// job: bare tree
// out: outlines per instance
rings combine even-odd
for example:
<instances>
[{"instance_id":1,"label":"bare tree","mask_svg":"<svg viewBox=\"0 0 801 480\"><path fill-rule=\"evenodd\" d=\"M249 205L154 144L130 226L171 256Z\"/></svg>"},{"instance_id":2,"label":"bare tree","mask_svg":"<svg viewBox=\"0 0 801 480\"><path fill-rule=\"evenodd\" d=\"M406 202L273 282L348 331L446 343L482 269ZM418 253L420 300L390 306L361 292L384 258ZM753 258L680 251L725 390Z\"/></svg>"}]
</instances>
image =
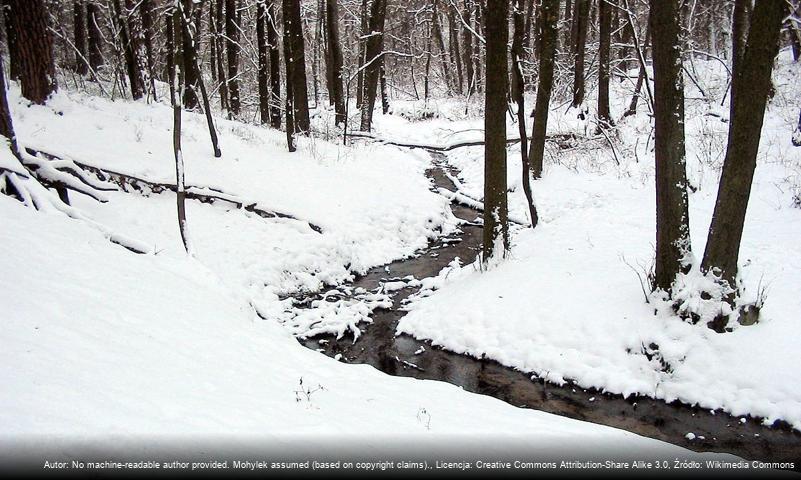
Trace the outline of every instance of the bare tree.
<instances>
[{"instance_id":1,"label":"bare tree","mask_svg":"<svg viewBox=\"0 0 801 480\"><path fill-rule=\"evenodd\" d=\"M486 19L486 55L487 59L485 105L485 140L484 217L482 258L485 263L496 254L504 255L509 247L508 215L506 171L506 99L508 88L508 57L507 53L508 33L508 12L509 6L507 0L487 0Z\"/></svg>"},{"instance_id":2,"label":"bare tree","mask_svg":"<svg viewBox=\"0 0 801 480\"><path fill-rule=\"evenodd\" d=\"M226 0L225 9L225 29L227 60L227 81L226 81L229 97L229 113L235 117L239 115L240 111L240 98L238 72L239 56L240 45L239 45L240 15L238 11L238 0Z\"/></svg>"},{"instance_id":3,"label":"bare tree","mask_svg":"<svg viewBox=\"0 0 801 480\"><path fill-rule=\"evenodd\" d=\"M516 110L519 135L522 172L522 184L530 216L532 229L538 224L538 214L533 199L530 181L531 170L529 164L526 125L525 100L524 93L525 88L522 63L524 59L524 31L525 27L524 10L524 0L515 0L513 7L513 14L514 32L511 52L512 56L512 68L511 99L517 106Z\"/></svg>"},{"instance_id":4,"label":"bare tree","mask_svg":"<svg viewBox=\"0 0 801 480\"><path fill-rule=\"evenodd\" d=\"M74 36L75 58L75 69L78 74L85 75L88 73L88 65L84 60L88 54L86 40L86 6L84 0L73 0L73 22Z\"/></svg>"},{"instance_id":5,"label":"bare tree","mask_svg":"<svg viewBox=\"0 0 801 480\"><path fill-rule=\"evenodd\" d=\"M301 17L300 0L283 0L284 46L286 67L287 97L291 97L291 103L294 133L308 134L310 130L310 121L308 103L308 94L306 78L306 72L305 49ZM289 121L286 127L289 128Z\"/></svg>"},{"instance_id":6,"label":"bare tree","mask_svg":"<svg viewBox=\"0 0 801 480\"><path fill-rule=\"evenodd\" d=\"M599 24L599 29L598 96L597 114L599 123L598 128L604 128L612 124L609 101L610 65L611 49L612 21L611 10L615 7L609 4L609 0L598 0Z\"/></svg>"},{"instance_id":7,"label":"bare tree","mask_svg":"<svg viewBox=\"0 0 801 480\"><path fill-rule=\"evenodd\" d=\"M338 11L337 0L326 0L326 31L328 63L330 70L329 75L330 87L329 85L331 99L335 108L335 125L344 124L345 120L345 100L343 96L343 80L342 76L343 68L343 58L340 43Z\"/></svg>"},{"instance_id":8,"label":"bare tree","mask_svg":"<svg viewBox=\"0 0 801 480\"><path fill-rule=\"evenodd\" d=\"M380 70L383 54L384 26L385 21L387 0L374 0L370 10L370 17L368 26L369 32L365 50L364 79L364 91L361 109L361 123L360 127L362 131L370 131L378 86Z\"/></svg>"},{"instance_id":9,"label":"bare tree","mask_svg":"<svg viewBox=\"0 0 801 480\"><path fill-rule=\"evenodd\" d=\"M716 202L702 265L703 271L714 271L734 289L736 285L739 251L755 168L765 110L771 88L771 75L775 56L778 52L778 43L784 11L783 3L769 0L757 0L752 14L745 48L741 62L736 63L738 71L733 72L732 91L732 114L729 124L728 143Z\"/></svg>"},{"instance_id":10,"label":"bare tree","mask_svg":"<svg viewBox=\"0 0 801 480\"><path fill-rule=\"evenodd\" d=\"M543 171L544 148L548 121L550 101L553 83L555 56L558 38L559 0L543 0L539 11L540 15L539 21L540 29L538 44L539 69L537 95L532 130L531 146L529 152L532 174L534 178L540 178Z\"/></svg>"},{"instance_id":11,"label":"bare tree","mask_svg":"<svg viewBox=\"0 0 801 480\"><path fill-rule=\"evenodd\" d=\"M577 108L583 104L585 95L585 65L587 33L589 21L590 0L575 0L575 10L573 16L573 36L572 53L574 60L574 77L572 107Z\"/></svg>"},{"instance_id":12,"label":"bare tree","mask_svg":"<svg viewBox=\"0 0 801 480\"><path fill-rule=\"evenodd\" d=\"M87 17L87 27L88 55L90 66L93 70L97 71L103 64L102 45L102 34L100 30L100 11L96 0L88 0L86 5Z\"/></svg>"},{"instance_id":13,"label":"bare tree","mask_svg":"<svg viewBox=\"0 0 801 480\"><path fill-rule=\"evenodd\" d=\"M654 94L656 189L656 256L654 288L670 292L676 277L686 266L691 248L690 240L687 186L685 167L684 103L681 54L679 5L681 0L650 0L650 22L653 39Z\"/></svg>"}]
</instances>

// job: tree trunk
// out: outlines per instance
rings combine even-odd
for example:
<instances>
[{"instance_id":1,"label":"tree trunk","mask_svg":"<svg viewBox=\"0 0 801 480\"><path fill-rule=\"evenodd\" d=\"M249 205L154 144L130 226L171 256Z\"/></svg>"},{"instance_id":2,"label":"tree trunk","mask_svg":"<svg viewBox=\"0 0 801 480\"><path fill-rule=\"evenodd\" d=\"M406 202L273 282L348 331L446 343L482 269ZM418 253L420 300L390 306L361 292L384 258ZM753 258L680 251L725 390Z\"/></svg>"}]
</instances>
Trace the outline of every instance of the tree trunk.
<instances>
[{"instance_id":1,"label":"tree trunk","mask_svg":"<svg viewBox=\"0 0 801 480\"><path fill-rule=\"evenodd\" d=\"M300 0L283 0L283 7L284 33L285 51L289 54L286 58L287 66L287 83L291 83L294 129L296 133L308 134L310 130L310 122L308 104L308 94L306 76L305 50L301 19ZM290 50L287 50L287 43Z\"/></svg>"},{"instance_id":2,"label":"tree trunk","mask_svg":"<svg viewBox=\"0 0 801 480\"><path fill-rule=\"evenodd\" d=\"M562 28L563 30L562 46L561 48L564 53L573 52L573 15L574 7L571 0L565 0L565 6L563 24Z\"/></svg>"},{"instance_id":3,"label":"tree trunk","mask_svg":"<svg viewBox=\"0 0 801 480\"><path fill-rule=\"evenodd\" d=\"M463 32L464 63L467 86L467 92L468 96L474 92L475 88L475 75L473 61L473 33L464 27ZM472 19L472 0L465 0L465 7L463 13L463 17L466 24L469 25Z\"/></svg>"},{"instance_id":4,"label":"tree trunk","mask_svg":"<svg viewBox=\"0 0 801 480\"><path fill-rule=\"evenodd\" d=\"M5 78L4 66L2 61L0 61L0 135L8 139L10 151L19 159L19 152L17 142L7 98L7 90Z\"/></svg>"},{"instance_id":5,"label":"tree trunk","mask_svg":"<svg viewBox=\"0 0 801 480\"><path fill-rule=\"evenodd\" d=\"M142 96L146 94L152 94L150 77L148 68L144 29L141 19L141 8L142 4L141 0L125 0L125 22L129 36L129 42L132 59L134 63L134 70L139 83L138 87L141 88Z\"/></svg>"},{"instance_id":6,"label":"tree trunk","mask_svg":"<svg viewBox=\"0 0 801 480\"><path fill-rule=\"evenodd\" d=\"M529 157L533 178L540 178L543 170L544 150L548 119L550 101L553 83L555 56L558 38L559 0L543 0L540 9L540 32L538 44L539 54L539 69L537 94L532 131L532 136Z\"/></svg>"},{"instance_id":7,"label":"tree trunk","mask_svg":"<svg viewBox=\"0 0 801 480\"><path fill-rule=\"evenodd\" d=\"M371 128L373 111L375 104L382 58L385 16L387 0L374 0L371 9L368 29L370 33L366 46L364 74L364 94L362 99L361 118L360 130L369 132Z\"/></svg>"},{"instance_id":8,"label":"tree trunk","mask_svg":"<svg viewBox=\"0 0 801 480\"><path fill-rule=\"evenodd\" d=\"M227 59L227 85L229 97L229 111L231 115L235 117L239 115L240 111L240 98L238 74L239 52L239 23L238 0L226 0L225 11L225 28Z\"/></svg>"},{"instance_id":9,"label":"tree trunk","mask_svg":"<svg viewBox=\"0 0 801 480\"><path fill-rule=\"evenodd\" d=\"M680 34L679 0L650 0L650 19L653 47L655 140L656 188L656 245L655 288L670 292L677 274L685 268L691 246L690 241L686 172L685 167L684 108Z\"/></svg>"},{"instance_id":10,"label":"tree trunk","mask_svg":"<svg viewBox=\"0 0 801 480\"><path fill-rule=\"evenodd\" d=\"M599 16L599 70L598 75L599 79L597 112L598 118L598 128L605 128L612 125L612 121L610 112L609 97L610 64L611 48L611 9L615 7L608 4L606 0L599 0L598 8Z\"/></svg>"},{"instance_id":11,"label":"tree trunk","mask_svg":"<svg viewBox=\"0 0 801 480\"><path fill-rule=\"evenodd\" d=\"M192 252L186 225L186 214L185 201L186 195L185 186L184 163L181 142L182 116L182 100L183 95L180 91L185 85L182 78L182 62L179 42L173 41L173 51L167 54L173 54L172 63L175 77L170 79L171 95L173 99L173 146L176 169L176 200L179 231L184 248L187 253ZM172 8L172 21L168 24L172 32L172 38L176 39L179 32L183 29L182 25L184 22L181 3Z\"/></svg>"},{"instance_id":12,"label":"tree trunk","mask_svg":"<svg viewBox=\"0 0 801 480\"><path fill-rule=\"evenodd\" d=\"M102 66L104 62L102 52L102 35L100 29L100 13L96 0L88 0L86 5L87 11L87 19L88 57L91 68L96 71Z\"/></svg>"},{"instance_id":13,"label":"tree trunk","mask_svg":"<svg viewBox=\"0 0 801 480\"><path fill-rule=\"evenodd\" d=\"M778 43L784 11L782 3L768 0L758 0L754 8L742 61L737 63L739 71L733 72L732 97L732 115L730 121L726 156L702 265L704 271L712 270L731 286L735 287L738 268L738 255L756 162L765 110L771 86L771 77L774 59L778 52Z\"/></svg>"},{"instance_id":14,"label":"tree trunk","mask_svg":"<svg viewBox=\"0 0 801 480\"><path fill-rule=\"evenodd\" d=\"M88 55L86 44L86 6L83 0L73 0L73 20L74 32L75 60L75 69L77 74L84 75L88 74L88 66L85 60Z\"/></svg>"},{"instance_id":15,"label":"tree trunk","mask_svg":"<svg viewBox=\"0 0 801 480\"><path fill-rule=\"evenodd\" d=\"M734 103L733 99L737 94L736 89L738 84L737 77L742 70L740 65L743 60L748 34L751 0L735 0L732 18L732 70L730 104L730 119L733 115Z\"/></svg>"},{"instance_id":16,"label":"tree trunk","mask_svg":"<svg viewBox=\"0 0 801 480\"><path fill-rule=\"evenodd\" d=\"M338 10L337 0L326 0L326 23L328 55L330 68L330 94L332 98L336 113L335 120L336 125L344 124L345 120L345 100L343 94L343 80L342 76L343 68L343 58L340 43L339 29Z\"/></svg>"},{"instance_id":17,"label":"tree trunk","mask_svg":"<svg viewBox=\"0 0 801 480\"><path fill-rule=\"evenodd\" d=\"M482 259L485 264L496 254L505 255L509 247L508 216L506 170L506 99L508 88L508 65L507 54L508 32L508 0L487 0L486 17L486 59L487 63L486 76L485 117L485 150L484 217Z\"/></svg>"},{"instance_id":18,"label":"tree trunk","mask_svg":"<svg viewBox=\"0 0 801 480\"><path fill-rule=\"evenodd\" d=\"M19 80L20 76L19 70L20 66L19 52L19 48L17 44L17 35L12 18L12 12L11 12L13 0L0 0L0 4L2 5L5 29L7 46L9 54L9 78L12 80Z\"/></svg>"},{"instance_id":19,"label":"tree trunk","mask_svg":"<svg viewBox=\"0 0 801 480\"><path fill-rule=\"evenodd\" d=\"M267 12L267 5L266 0L257 0L256 7L256 21L258 64L258 71L257 78L259 97L259 106L260 120L262 124L266 124L270 122L270 107L269 76L268 45L266 36Z\"/></svg>"},{"instance_id":20,"label":"tree trunk","mask_svg":"<svg viewBox=\"0 0 801 480\"><path fill-rule=\"evenodd\" d=\"M366 53L366 47L367 41L365 37L368 33L368 0L361 0L360 19L360 33L361 37L359 41L359 56L357 76L357 90L356 107L361 109L363 100L364 88L364 72L363 67L365 63Z\"/></svg>"},{"instance_id":21,"label":"tree trunk","mask_svg":"<svg viewBox=\"0 0 801 480\"><path fill-rule=\"evenodd\" d=\"M154 27L153 16L153 6L151 0L140 0L140 10L142 25L142 30L145 49L146 59L149 81L149 87L154 100L157 100L157 94L155 86L156 71L153 44Z\"/></svg>"},{"instance_id":22,"label":"tree trunk","mask_svg":"<svg viewBox=\"0 0 801 480\"><path fill-rule=\"evenodd\" d=\"M212 65L212 69L216 68L217 74L217 80L219 83L219 91L221 108L225 111L229 110L226 52L226 41L223 36L225 21L224 10L225 0L216 0L214 7L214 37L212 41L215 45L216 54L216 65Z\"/></svg>"},{"instance_id":23,"label":"tree trunk","mask_svg":"<svg viewBox=\"0 0 801 480\"><path fill-rule=\"evenodd\" d=\"M512 75L511 98L516 104L516 112L520 142L520 149L522 172L522 184L531 221L531 227L535 228L538 222L538 214L533 199L530 181L530 168L528 154L528 143L526 128L525 100L524 93L525 87L522 66L524 58L524 39L525 21L523 9L525 0L515 0L513 11L514 35L512 45Z\"/></svg>"},{"instance_id":24,"label":"tree trunk","mask_svg":"<svg viewBox=\"0 0 801 480\"><path fill-rule=\"evenodd\" d=\"M12 61L16 58L18 65L15 70L19 75L22 95L31 102L42 105L52 93L57 90L54 61L52 34L48 31L47 14L44 0L6 0L14 38L15 53L11 55Z\"/></svg>"},{"instance_id":25,"label":"tree trunk","mask_svg":"<svg viewBox=\"0 0 801 480\"><path fill-rule=\"evenodd\" d=\"M577 108L583 104L585 95L585 83L584 74L587 32L588 31L590 0L576 0L574 18L573 20L574 24L575 36L573 44L574 70L574 77L572 107Z\"/></svg>"},{"instance_id":26,"label":"tree trunk","mask_svg":"<svg viewBox=\"0 0 801 480\"><path fill-rule=\"evenodd\" d=\"M129 0L126 0L126 13L123 10L119 0L113 0L112 3L114 10L114 18L117 31L119 35L119 43L122 48L132 96L134 100L138 100L144 96L144 85L136 54L137 49L135 43L135 39L131 36L129 21L128 17L130 13L127 9Z\"/></svg>"},{"instance_id":27,"label":"tree trunk","mask_svg":"<svg viewBox=\"0 0 801 480\"><path fill-rule=\"evenodd\" d=\"M280 129L281 125L280 96L280 62L278 40L277 21L275 13L275 7L274 0L270 0L266 10L267 18L267 39L269 52L270 74L270 91L271 95L270 112L270 123L272 128Z\"/></svg>"},{"instance_id":28,"label":"tree trunk","mask_svg":"<svg viewBox=\"0 0 801 480\"><path fill-rule=\"evenodd\" d=\"M449 49L451 58L455 63L457 75L455 87L457 93L461 94L463 91L464 78L461 54L457 24L455 17L455 7L448 10L449 26Z\"/></svg>"}]
</instances>

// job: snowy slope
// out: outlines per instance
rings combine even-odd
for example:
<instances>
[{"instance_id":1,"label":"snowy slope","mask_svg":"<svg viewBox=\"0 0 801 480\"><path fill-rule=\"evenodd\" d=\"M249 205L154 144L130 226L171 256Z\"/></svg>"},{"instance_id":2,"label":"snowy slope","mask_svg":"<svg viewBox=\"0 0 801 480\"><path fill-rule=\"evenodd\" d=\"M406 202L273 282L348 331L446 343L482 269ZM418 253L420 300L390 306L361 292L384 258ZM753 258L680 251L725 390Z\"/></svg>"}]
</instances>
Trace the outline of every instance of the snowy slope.
<instances>
[{"instance_id":1,"label":"snowy slope","mask_svg":"<svg viewBox=\"0 0 801 480\"><path fill-rule=\"evenodd\" d=\"M302 437L306 445L346 445L354 441L366 448L380 449L389 437L442 447L448 435L495 434L537 452L584 446L592 449L612 442L621 448L685 456L684 450L622 431L510 406L492 398L467 393L449 384L385 376L369 366L345 365L302 347L275 322L259 320L239 292L226 288L216 275L194 258L166 255L137 255L111 243L84 223L59 214L36 212L3 195L0 204L5 227L0 232L2 283L0 298L5 311L0 337L0 441L6 449L31 441L40 447L45 442L105 442L114 439L108 448L120 448L138 439L191 435L195 438L263 439L265 445L280 445ZM306 397L299 389L324 387Z\"/></svg>"},{"instance_id":2,"label":"snowy slope","mask_svg":"<svg viewBox=\"0 0 801 480\"><path fill-rule=\"evenodd\" d=\"M652 140L646 149L650 128L645 114L621 122L616 150L622 165L616 166L613 153L602 142L563 151L549 146L545 175L532 185L541 221L536 230L516 229L510 258L485 274L470 265L438 282L441 288L416 301L397 329L454 351L490 358L559 383L569 379L581 385L627 395L638 393L671 401L675 399L711 409L723 409L735 415L764 416L767 424L781 418L801 430L801 385L797 382L801 351L797 347L801 332L801 246L801 211L795 204L801 182L801 150L790 145L790 137L800 106L796 91L800 67L783 56L774 81L777 91L767 113L740 254L741 274L746 297L754 300L764 286L768 295L758 324L718 335L702 324L691 325L645 302L637 274L652 263L655 228ZM688 176L698 191L690 194L690 219L694 253L699 258L703 253L725 148L727 124L708 112L728 116L728 108L687 100ZM483 153L480 147L452 152L448 160L461 170L463 193L481 199L483 188ZM517 146L509 149L510 214L526 217ZM726 84L719 65L696 61L708 91L721 95ZM554 112L550 132L581 131L569 112ZM616 113L628 102L623 89L614 82L613 91L617 91Z\"/></svg>"}]
</instances>

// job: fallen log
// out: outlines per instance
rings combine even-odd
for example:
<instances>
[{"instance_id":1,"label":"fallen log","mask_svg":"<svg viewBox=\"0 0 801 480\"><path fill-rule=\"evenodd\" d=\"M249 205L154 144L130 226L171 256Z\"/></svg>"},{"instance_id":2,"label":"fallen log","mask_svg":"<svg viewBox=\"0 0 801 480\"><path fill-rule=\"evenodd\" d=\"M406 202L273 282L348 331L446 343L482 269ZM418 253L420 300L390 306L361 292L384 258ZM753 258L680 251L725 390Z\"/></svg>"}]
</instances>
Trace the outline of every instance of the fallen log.
<instances>
[{"instance_id":1,"label":"fallen log","mask_svg":"<svg viewBox=\"0 0 801 480\"><path fill-rule=\"evenodd\" d=\"M158 194L166 191L177 192L176 184L152 181L136 176L94 166L70 159L69 164L92 175L105 184L113 184L123 191L128 192L132 191L144 195L154 193ZM293 220L305 223L315 232L322 233L321 227L305 220L301 220L289 214L268 210L261 208L254 202L248 202L233 195L212 187L186 185L186 198L209 204L224 202L258 215L263 218L279 218ZM54 162L63 161L64 159L54 154L30 148L25 149L30 154Z\"/></svg>"}]
</instances>

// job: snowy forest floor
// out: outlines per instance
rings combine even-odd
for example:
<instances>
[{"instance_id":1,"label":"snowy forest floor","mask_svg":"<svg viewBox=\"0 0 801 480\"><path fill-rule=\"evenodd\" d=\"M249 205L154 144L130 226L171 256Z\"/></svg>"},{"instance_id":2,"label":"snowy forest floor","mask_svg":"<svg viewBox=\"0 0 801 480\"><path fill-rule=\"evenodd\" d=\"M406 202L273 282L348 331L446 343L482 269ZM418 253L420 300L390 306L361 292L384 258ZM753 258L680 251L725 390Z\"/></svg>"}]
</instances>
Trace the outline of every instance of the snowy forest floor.
<instances>
[{"instance_id":1,"label":"snowy forest floor","mask_svg":"<svg viewBox=\"0 0 801 480\"><path fill-rule=\"evenodd\" d=\"M195 255L184 254L175 220L175 195L117 190L105 193L106 204L72 194L72 205L117 234L153 247L153 254L137 255L107 241L96 229L54 213L35 212L4 196L0 200L6 227L1 233L3 278L2 301L10 315L2 332L0 418L3 442L40 435L119 439L121 443L149 435L238 435L280 438L317 435L320 445L333 435L344 443L392 433L415 444L433 446L456 434L497 434L534 452L614 444L617 452L645 450L687 456L681 449L621 431L515 407L441 383L387 377L368 367L342 364L302 348L294 339L319 335L358 336L375 309L388 307L387 285L307 305L298 300L352 280L375 266L411 256L437 238L458 233L460 222L424 174L430 163L428 153L365 142L346 147L318 138L300 139L298 153L288 154L282 132L216 118L224 157L213 159L203 116L186 113L184 143L187 183L204 192L219 191L241 203L293 217L263 218L241 207L188 201L187 218ZM791 91L797 70L784 62L777 74L777 92L768 114L743 245L743 278L748 292L770 285L759 324L718 335L702 325L689 325L644 303L637 277L628 266L651 262L653 236L653 162L646 114L622 122L615 136L619 166L605 143L597 139L551 155L544 176L534 187L542 224L534 231L515 227L511 257L485 273L468 264L426 281L397 329L453 351L492 359L550 382L574 381L577 385L625 395L638 394L787 423L801 428L801 387L797 382L801 268L798 241L801 211L792 205L798 193L801 150L790 147L789 137L799 106ZM13 87L10 102L20 142L27 147L153 182L174 182L169 106L109 100L61 91L44 107L28 106ZM694 251L702 252L725 143L725 108L688 100L688 172L697 191L690 196ZM418 120L419 104L396 102L395 114L377 118L377 135L441 144L481 136L481 119L448 116L461 108L458 101L441 101L432 119ZM463 195L481 201L482 151L475 147L449 153ZM509 148L509 183L512 217L525 222L517 150ZM561 109L555 110L548 131L585 134L589 131ZM722 97L721 72L707 64L707 91ZM654 343L670 371L642 348ZM327 112L320 112L314 124L327 123Z\"/></svg>"}]
</instances>

